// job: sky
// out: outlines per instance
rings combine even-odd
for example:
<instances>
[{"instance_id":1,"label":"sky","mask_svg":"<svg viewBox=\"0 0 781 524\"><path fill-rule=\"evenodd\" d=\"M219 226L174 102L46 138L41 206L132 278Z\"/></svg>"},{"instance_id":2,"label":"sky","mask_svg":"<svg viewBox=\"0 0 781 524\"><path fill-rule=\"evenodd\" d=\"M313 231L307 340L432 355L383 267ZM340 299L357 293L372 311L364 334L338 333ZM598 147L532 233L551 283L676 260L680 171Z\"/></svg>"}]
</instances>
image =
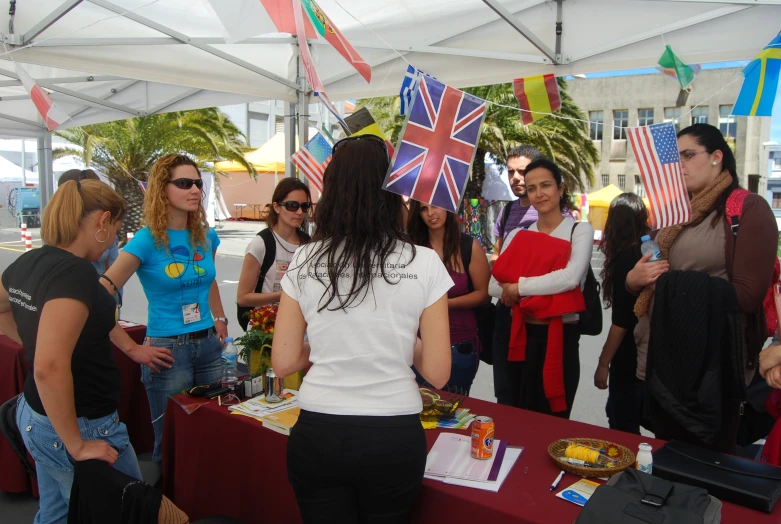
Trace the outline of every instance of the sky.
<instances>
[{"instance_id":1,"label":"sky","mask_svg":"<svg viewBox=\"0 0 781 524\"><path fill-rule=\"evenodd\" d=\"M771 119L771 128L770 141L781 143L781 82L779 82L773 112ZM658 69L654 68L639 69L588 74L586 78L593 78L636 75L661 74ZM743 67L750 61L734 61L730 62L723 62L704 64L702 70L711 69L716 69L738 67Z\"/></svg>"}]
</instances>

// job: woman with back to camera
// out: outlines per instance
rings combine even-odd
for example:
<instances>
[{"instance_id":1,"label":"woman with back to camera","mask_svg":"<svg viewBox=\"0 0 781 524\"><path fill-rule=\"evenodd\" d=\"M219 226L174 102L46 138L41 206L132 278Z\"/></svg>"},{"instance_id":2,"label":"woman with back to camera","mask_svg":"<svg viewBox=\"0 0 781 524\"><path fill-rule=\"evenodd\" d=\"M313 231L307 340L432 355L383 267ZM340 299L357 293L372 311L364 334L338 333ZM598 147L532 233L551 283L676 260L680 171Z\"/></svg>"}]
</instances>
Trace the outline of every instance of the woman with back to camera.
<instances>
[{"instance_id":1,"label":"woman with back to camera","mask_svg":"<svg viewBox=\"0 0 781 524\"><path fill-rule=\"evenodd\" d=\"M333 146L333 158L325 172L323 194L316 209L314 240L298 250L284 278L272 352L272 365L278 376L285 376L311 365L299 393L301 416L291 432L287 450L288 472L304 522L405 522L421 488L426 458L426 440L418 417L423 404L411 365L431 384L441 388L447 381L451 370L448 325L447 292L454 284L435 251L413 245L403 229L401 196L380 189L390 162L384 141L371 136L344 139ZM303 345L306 330L311 349Z\"/></svg>"},{"instance_id":2,"label":"woman with back to camera","mask_svg":"<svg viewBox=\"0 0 781 524\"><path fill-rule=\"evenodd\" d=\"M610 428L633 433L640 434L644 383L636 377L637 349L633 333L638 320L634 313L636 297L626 289L626 276L641 258L641 237L650 233L647 210L641 198L633 193L622 193L611 202L608 217L599 249L604 255L603 269L601 274L603 299L606 308L612 308L612 324L600 355L594 377L595 386L601 389L609 389L606 411Z\"/></svg>"},{"instance_id":3,"label":"woman with back to camera","mask_svg":"<svg viewBox=\"0 0 781 524\"><path fill-rule=\"evenodd\" d=\"M677 138L686 189L691 195L692 220L660 230L656 238L663 255L664 261L647 263L649 254L642 258L627 275L627 289L639 295L635 309L639 319L635 332L638 349L638 377L645 380L647 349L649 340L656 280L668 270L701 272L711 277L721 278L732 282L743 328L744 379L748 384L757 372L759 352L768 336L763 308L763 301L771 284L778 241L778 230L772 211L764 197L749 193L740 205L735 205L733 193L739 194L740 190L735 158L719 129L707 124L695 124L680 131ZM723 413L721 429L717 440L709 446L727 452L734 452L739 418L738 408ZM661 438L674 438L705 444L696 439L665 413L660 413L660 419L654 422L654 432ZM740 214L735 234L729 215Z\"/></svg>"},{"instance_id":4,"label":"woman with back to camera","mask_svg":"<svg viewBox=\"0 0 781 524\"><path fill-rule=\"evenodd\" d=\"M169 396L194 386L215 383L222 377L221 356L222 344L227 334L227 324L216 279L215 257L220 241L214 229L208 226L202 202L203 183L196 163L185 155L171 154L159 158L150 171L144 203L145 225L125 247L117 260L106 273L103 283L111 293L124 286L133 273L137 273L148 301L148 344L169 349L173 354L173 367L158 371L142 368L142 376L147 392L155 436L153 460L160 463L164 414Z\"/></svg>"},{"instance_id":5,"label":"woman with back to camera","mask_svg":"<svg viewBox=\"0 0 781 524\"><path fill-rule=\"evenodd\" d=\"M478 369L480 360L479 353L481 349L478 334L478 324L475 309L489 301L488 291L489 269L485 253L479 243L468 235L461 233L455 214L438 207L416 201L411 201L407 230L412 240L416 245L431 248L439 255L455 284L448 292L448 315L449 319L452 367L450 377L445 389L452 391L460 391L468 394ZM468 273L465 267L465 257L469 259Z\"/></svg>"},{"instance_id":6,"label":"woman with back to camera","mask_svg":"<svg viewBox=\"0 0 781 524\"><path fill-rule=\"evenodd\" d=\"M304 229L307 215L311 207L311 195L308 186L300 180L293 178L285 178L277 186L272 196L272 202L267 219L267 227L255 236L247 247L237 289L238 320L242 328L246 330L248 323L247 314L254 308L279 302L281 294L281 281L296 250L310 238Z\"/></svg>"},{"instance_id":7,"label":"woman with back to camera","mask_svg":"<svg viewBox=\"0 0 781 524\"><path fill-rule=\"evenodd\" d=\"M565 249L567 255L565 267L536 276L522 276L515 282L500 283L492 276L488 291L509 307L519 303L521 309L536 301L524 302L528 297L555 296L574 312L546 317L545 304L538 300L542 310L530 311L519 321L526 324L520 328L526 333L524 365L508 365L508 374L514 393L516 406L538 412L569 418L580 378L578 314L573 311L582 310L582 293L592 253L593 229L589 223L578 223L562 214L569 201L561 172L554 162L542 157L528 164L524 173L527 196L540 217L527 230L554 238L550 248L559 247L561 240L572 244ZM511 245L516 238L530 238L524 230L515 230L508 236L499 259L495 264L494 273L503 255L513 266L522 263L535 270L541 267L549 267L551 252L539 245ZM549 337L555 324L562 323L563 336ZM536 236L537 241L551 242Z\"/></svg>"},{"instance_id":8,"label":"woman with back to camera","mask_svg":"<svg viewBox=\"0 0 781 524\"><path fill-rule=\"evenodd\" d=\"M67 181L56 191L44 212L41 233L44 245L21 256L4 271L0 291L0 330L23 346L30 369L18 401L16 421L27 449L35 461L40 498L35 523L66 523L73 475L73 461L103 460L126 474L141 479L138 463L125 426L117 416L120 393L120 374L115 364L110 339L111 330L117 329L115 301L100 284L91 263L99 259L119 230L126 210L125 200L107 185L97 180ZM127 354L139 363L138 353L150 353L156 350L133 344Z\"/></svg>"}]
</instances>

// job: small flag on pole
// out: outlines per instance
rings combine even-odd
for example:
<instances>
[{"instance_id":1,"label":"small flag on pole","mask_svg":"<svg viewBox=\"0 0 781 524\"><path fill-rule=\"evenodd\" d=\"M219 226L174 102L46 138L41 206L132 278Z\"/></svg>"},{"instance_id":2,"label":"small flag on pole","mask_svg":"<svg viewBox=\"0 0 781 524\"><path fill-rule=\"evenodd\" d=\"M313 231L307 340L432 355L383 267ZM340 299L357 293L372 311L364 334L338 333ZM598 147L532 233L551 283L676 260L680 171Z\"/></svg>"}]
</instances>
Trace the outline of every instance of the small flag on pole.
<instances>
[{"instance_id":1,"label":"small flag on pole","mask_svg":"<svg viewBox=\"0 0 781 524\"><path fill-rule=\"evenodd\" d=\"M332 157L332 146L319 131L313 139L308 142L295 153L291 156L291 160L296 164L300 171L304 173L315 188L322 194L323 188L323 178L325 170Z\"/></svg>"},{"instance_id":2,"label":"small flag on pole","mask_svg":"<svg viewBox=\"0 0 781 524\"><path fill-rule=\"evenodd\" d=\"M750 116L771 116L776 94L778 90L779 76L781 69L781 33L779 33L758 55L753 61L749 63L743 71L744 81L732 112L733 115Z\"/></svg>"},{"instance_id":3,"label":"small flag on pole","mask_svg":"<svg viewBox=\"0 0 781 524\"><path fill-rule=\"evenodd\" d=\"M522 123L527 125L561 108L561 100L557 82L553 74L514 79L513 83L514 93L520 104Z\"/></svg>"},{"instance_id":4,"label":"small flag on pole","mask_svg":"<svg viewBox=\"0 0 781 524\"><path fill-rule=\"evenodd\" d=\"M48 93L35 83L34 79L28 74L20 64L15 62L15 69L17 74L25 89L28 93L33 103L42 117L45 124L49 131L53 131L70 118L68 114L63 111L53 102Z\"/></svg>"},{"instance_id":5,"label":"small flag on pole","mask_svg":"<svg viewBox=\"0 0 781 524\"><path fill-rule=\"evenodd\" d=\"M670 122L641 127L627 128L627 134L639 167L644 187L651 205L652 227L655 230L691 221L691 206L684 180L674 125Z\"/></svg>"},{"instance_id":6,"label":"small flag on pole","mask_svg":"<svg viewBox=\"0 0 781 524\"><path fill-rule=\"evenodd\" d=\"M700 65L688 65L683 63L674 53L670 45L667 45L665 50L658 62L662 72L667 75L677 79L680 84L682 89L687 89L700 69Z\"/></svg>"},{"instance_id":7,"label":"small flag on pole","mask_svg":"<svg viewBox=\"0 0 781 524\"><path fill-rule=\"evenodd\" d=\"M413 94L418 84L421 71L410 65L408 65L400 90L400 100L401 104L400 111L400 115L407 115L412 103Z\"/></svg>"}]
</instances>

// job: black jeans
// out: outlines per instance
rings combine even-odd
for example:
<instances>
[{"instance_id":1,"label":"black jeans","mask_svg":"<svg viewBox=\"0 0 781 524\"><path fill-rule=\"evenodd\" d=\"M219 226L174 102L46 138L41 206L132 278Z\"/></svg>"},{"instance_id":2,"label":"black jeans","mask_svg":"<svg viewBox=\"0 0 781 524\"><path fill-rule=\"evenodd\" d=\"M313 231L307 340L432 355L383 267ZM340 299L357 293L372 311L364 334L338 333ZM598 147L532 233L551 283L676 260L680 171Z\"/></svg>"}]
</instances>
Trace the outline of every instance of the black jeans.
<instances>
[{"instance_id":1,"label":"black jeans","mask_svg":"<svg viewBox=\"0 0 781 524\"><path fill-rule=\"evenodd\" d=\"M606 405L606 413L610 428L630 433L639 434L642 422L643 408L643 402L645 386L644 382L635 376L625 377L616 380L612 368L609 373L609 393Z\"/></svg>"},{"instance_id":2,"label":"black jeans","mask_svg":"<svg viewBox=\"0 0 781 524\"><path fill-rule=\"evenodd\" d=\"M307 523L402 523L408 521L410 512L418 497L424 474L427 451L425 435L418 415L388 416L350 416L321 414L302 410L298 421L291 431L287 449L288 478L294 489L303 521Z\"/></svg>"},{"instance_id":3,"label":"black jeans","mask_svg":"<svg viewBox=\"0 0 781 524\"><path fill-rule=\"evenodd\" d=\"M511 327L511 309L498 302L496 309L492 349L494 389L498 404L518 407L518 393L513 389L509 375L516 375L522 372L522 363L508 363L508 351Z\"/></svg>"}]
</instances>

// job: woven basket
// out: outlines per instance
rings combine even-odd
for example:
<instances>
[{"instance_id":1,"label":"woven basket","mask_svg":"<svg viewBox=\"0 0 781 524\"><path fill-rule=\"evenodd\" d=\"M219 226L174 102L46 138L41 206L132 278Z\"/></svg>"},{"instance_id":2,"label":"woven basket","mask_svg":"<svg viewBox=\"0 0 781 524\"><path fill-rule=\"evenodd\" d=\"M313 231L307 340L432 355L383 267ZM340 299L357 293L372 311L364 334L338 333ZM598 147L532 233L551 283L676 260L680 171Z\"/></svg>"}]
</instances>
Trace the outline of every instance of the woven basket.
<instances>
[{"instance_id":1,"label":"woven basket","mask_svg":"<svg viewBox=\"0 0 781 524\"><path fill-rule=\"evenodd\" d=\"M579 438L570 438L555 441L549 445L548 452L551 458L557 467L569 473L585 477L608 477L616 474L635 464L636 459L635 454L626 447L607 441L597 439ZM598 449L605 449L608 457L616 459L615 467L594 468L576 465L558 460L563 456L568 445L564 440Z\"/></svg>"}]
</instances>

